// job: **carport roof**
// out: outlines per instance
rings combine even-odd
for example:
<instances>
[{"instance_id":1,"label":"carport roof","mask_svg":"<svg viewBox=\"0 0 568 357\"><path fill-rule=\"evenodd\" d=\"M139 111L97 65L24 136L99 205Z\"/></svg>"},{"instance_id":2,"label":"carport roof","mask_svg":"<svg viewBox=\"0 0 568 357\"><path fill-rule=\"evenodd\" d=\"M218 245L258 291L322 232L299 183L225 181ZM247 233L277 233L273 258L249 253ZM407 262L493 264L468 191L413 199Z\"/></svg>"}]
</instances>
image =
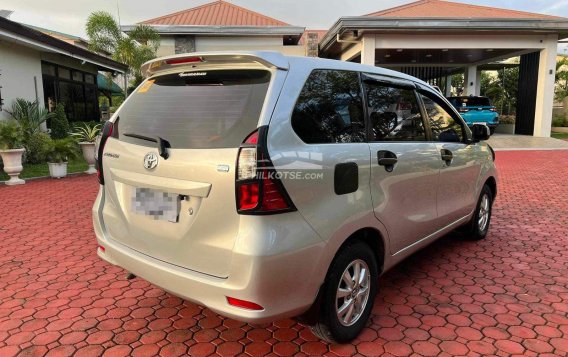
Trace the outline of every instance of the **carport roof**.
<instances>
[{"instance_id":1,"label":"carport roof","mask_svg":"<svg viewBox=\"0 0 568 357\"><path fill-rule=\"evenodd\" d=\"M437 0L421 0L415 2L365 15L365 16L382 17L429 18L491 18L536 19L559 19L560 17L514 10L475 5Z\"/></svg>"},{"instance_id":2,"label":"carport roof","mask_svg":"<svg viewBox=\"0 0 568 357\"><path fill-rule=\"evenodd\" d=\"M560 39L568 37L568 18L511 10L437 0L421 0L412 3L362 16L350 17L341 17L330 29L320 43L320 53L325 57L333 57L352 45L354 40L360 40L361 35L368 33L381 34L379 33L423 34L434 33L471 34L475 32L482 32L486 34L558 34Z\"/></svg>"}]
</instances>

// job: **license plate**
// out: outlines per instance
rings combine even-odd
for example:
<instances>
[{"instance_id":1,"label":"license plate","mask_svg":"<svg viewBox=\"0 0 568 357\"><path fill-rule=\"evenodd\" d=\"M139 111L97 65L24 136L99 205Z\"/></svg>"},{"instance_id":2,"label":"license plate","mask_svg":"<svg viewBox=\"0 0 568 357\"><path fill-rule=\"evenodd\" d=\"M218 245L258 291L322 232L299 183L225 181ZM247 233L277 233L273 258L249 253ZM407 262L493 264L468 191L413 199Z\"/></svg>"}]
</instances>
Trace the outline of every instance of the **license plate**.
<instances>
[{"instance_id":1,"label":"license plate","mask_svg":"<svg viewBox=\"0 0 568 357\"><path fill-rule=\"evenodd\" d=\"M147 188L136 188L133 191L132 204L131 206L134 213L148 216L156 220L168 221L173 223L178 222L181 203L181 199L180 195Z\"/></svg>"},{"instance_id":2,"label":"license plate","mask_svg":"<svg viewBox=\"0 0 568 357\"><path fill-rule=\"evenodd\" d=\"M475 122L472 124L477 125L487 125L487 123L485 122Z\"/></svg>"}]
</instances>

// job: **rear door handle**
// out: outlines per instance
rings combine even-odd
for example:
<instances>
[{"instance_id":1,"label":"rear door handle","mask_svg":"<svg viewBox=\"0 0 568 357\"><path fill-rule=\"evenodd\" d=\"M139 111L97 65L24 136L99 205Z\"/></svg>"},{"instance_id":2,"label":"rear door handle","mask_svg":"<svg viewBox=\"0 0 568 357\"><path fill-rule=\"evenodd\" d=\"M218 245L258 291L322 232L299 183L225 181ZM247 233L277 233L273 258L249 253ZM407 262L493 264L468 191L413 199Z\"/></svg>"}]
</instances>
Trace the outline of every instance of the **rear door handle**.
<instances>
[{"instance_id":1,"label":"rear door handle","mask_svg":"<svg viewBox=\"0 0 568 357\"><path fill-rule=\"evenodd\" d=\"M441 149L441 159L446 162L446 163L448 166L452 164L451 163L453 159L453 153L449 150L445 149Z\"/></svg>"},{"instance_id":2,"label":"rear door handle","mask_svg":"<svg viewBox=\"0 0 568 357\"><path fill-rule=\"evenodd\" d=\"M384 166L386 171L388 172L392 172L394 168L395 164L397 164L398 160L396 154L390 151L389 151L382 150L377 152L378 164L378 165L383 166Z\"/></svg>"}]
</instances>

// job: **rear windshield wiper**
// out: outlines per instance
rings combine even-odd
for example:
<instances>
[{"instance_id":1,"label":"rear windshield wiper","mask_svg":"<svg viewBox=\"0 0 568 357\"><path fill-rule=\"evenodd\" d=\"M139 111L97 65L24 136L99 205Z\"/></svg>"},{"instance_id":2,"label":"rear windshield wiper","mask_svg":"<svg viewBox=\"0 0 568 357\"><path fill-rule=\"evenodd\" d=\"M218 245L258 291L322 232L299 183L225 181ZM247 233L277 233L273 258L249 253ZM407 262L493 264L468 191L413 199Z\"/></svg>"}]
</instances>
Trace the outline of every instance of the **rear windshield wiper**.
<instances>
[{"instance_id":1,"label":"rear windshield wiper","mask_svg":"<svg viewBox=\"0 0 568 357\"><path fill-rule=\"evenodd\" d=\"M166 160L168 159L169 155L167 151L167 148L171 148L171 146L168 140L164 139L159 136L153 137L141 135L134 133L124 133L123 135L125 136L134 138L147 141L154 142L158 144L159 155Z\"/></svg>"}]
</instances>

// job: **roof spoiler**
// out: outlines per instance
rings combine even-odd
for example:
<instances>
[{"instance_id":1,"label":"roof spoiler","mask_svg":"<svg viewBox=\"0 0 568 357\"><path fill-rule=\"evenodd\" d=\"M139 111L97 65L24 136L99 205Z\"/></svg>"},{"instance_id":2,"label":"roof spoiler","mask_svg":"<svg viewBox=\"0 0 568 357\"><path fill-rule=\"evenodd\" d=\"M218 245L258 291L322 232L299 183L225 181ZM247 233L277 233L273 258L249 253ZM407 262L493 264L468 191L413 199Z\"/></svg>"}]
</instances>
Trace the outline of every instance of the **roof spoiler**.
<instances>
[{"instance_id":1,"label":"roof spoiler","mask_svg":"<svg viewBox=\"0 0 568 357\"><path fill-rule=\"evenodd\" d=\"M141 68L141 72L145 77L149 77L159 72L165 71L176 68L196 68L208 66L235 64L247 64L254 63L259 64L268 68L274 68L284 70L288 70L289 64L285 56L278 52L266 51L256 51L252 52L202 52L188 53L158 58L144 63Z\"/></svg>"}]
</instances>

